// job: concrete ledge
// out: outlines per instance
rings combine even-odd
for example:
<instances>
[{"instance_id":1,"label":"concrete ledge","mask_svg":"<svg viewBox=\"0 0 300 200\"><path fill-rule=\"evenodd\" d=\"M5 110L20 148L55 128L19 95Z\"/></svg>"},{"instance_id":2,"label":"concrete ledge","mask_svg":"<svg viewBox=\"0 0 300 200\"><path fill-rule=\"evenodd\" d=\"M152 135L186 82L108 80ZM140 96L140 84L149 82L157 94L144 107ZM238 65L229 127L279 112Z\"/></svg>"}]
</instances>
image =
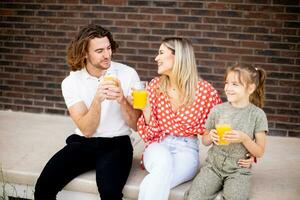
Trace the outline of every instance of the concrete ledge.
<instances>
[{"instance_id":1,"label":"concrete ledge","mask_svg":"<svg viewBox=\"0 0 300 200\"><path fill-rule=\"evenodd\" d=\"M72 133L74 129L73 123L69 117L56 115L39 114L5 111L0 111L0 163L4 176L4 180L0 180L0 182L7 182L13 185L20 194L27 188L28 192L27 197L32 198L32 192L36 181L42 169L51 156L59 149L64 146L65 138ZM252 200L276 199L295 200L300 198L300 139L296 138L268 137L266 153L263 159L253 166L253 177ZM99 199L96 185L94 172L88 172L76 178L65 187L63 192L59 194L58 199L71 200L83 199L88 200L94 200ZM139 185L143 178L147 173L139 168L139 160L143 145L138 136L133 136L133 142L135 146L133 166L128 180L123 192L125 199L137 199ZM172 189L169 200L182 200L184 192L190 187L191 181ZM207 147L200 145L200 160L203 161L206 156Z\"/></svg>"}]
</instances>

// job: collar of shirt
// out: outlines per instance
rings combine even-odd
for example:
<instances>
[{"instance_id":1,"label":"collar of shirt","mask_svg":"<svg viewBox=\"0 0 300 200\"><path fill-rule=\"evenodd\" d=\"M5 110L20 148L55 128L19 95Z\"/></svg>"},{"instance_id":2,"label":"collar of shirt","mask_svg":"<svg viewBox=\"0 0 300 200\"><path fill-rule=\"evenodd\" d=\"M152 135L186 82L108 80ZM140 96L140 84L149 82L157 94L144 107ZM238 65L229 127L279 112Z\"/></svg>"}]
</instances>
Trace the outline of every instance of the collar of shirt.
<instances>
[{"instance_id":1,"label":"collar of shirt","mask_svg":"<svg viewBox=\"0 0 300 200\"><path fill-rule=\"evenodd\" d=\"M98 78L89 74L85 66L81 71L82 71L82 74L84 78L88 80L89 79L100 81L102 79L103 75Z\"/></svg>"}]
</instances>

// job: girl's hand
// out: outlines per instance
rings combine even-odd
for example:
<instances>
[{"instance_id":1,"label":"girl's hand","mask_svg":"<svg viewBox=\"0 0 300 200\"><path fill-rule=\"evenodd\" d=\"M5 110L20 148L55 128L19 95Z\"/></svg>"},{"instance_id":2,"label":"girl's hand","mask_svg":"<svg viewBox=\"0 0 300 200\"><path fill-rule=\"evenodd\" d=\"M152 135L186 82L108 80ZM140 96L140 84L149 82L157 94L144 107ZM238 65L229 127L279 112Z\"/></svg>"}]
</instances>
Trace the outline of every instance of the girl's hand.
<instances>
[{"instance_id":1,"label":"girl's hand","mask_svg":"<svg viewBox=\"0 0 300 200\"><path fill-rule=\"evenodd\" d=\"M238 165L243 168L250 168L252 164L253 162L254 164L254 156L253 156L249 154L245 155L249 158L245 159L239 159L238 161Z\"/></svg>"},{"instance_id":2,"label":"girl's hand","mask_svg":"<svg viewBox=\"0 0 300 200\"><path fill-rule=\"evenodd\" d=\"M232 131L225 132L224 136L222 137L226 140L231 143L241 143L245 141L247 136L246 134L241 131L236 130L232 130Z\"/></svg>"},{"instance_id":3,"label":"girl's hand","mask_svg":"<svg viewBox=\"0 0 300 200\"><path fill-rule=\"evenodd\" d=\"M211 129L209 133L210 138L214 144L218 145L219 137L217 134L217 131L215 129Z\"/></svg>"}]
</instances>

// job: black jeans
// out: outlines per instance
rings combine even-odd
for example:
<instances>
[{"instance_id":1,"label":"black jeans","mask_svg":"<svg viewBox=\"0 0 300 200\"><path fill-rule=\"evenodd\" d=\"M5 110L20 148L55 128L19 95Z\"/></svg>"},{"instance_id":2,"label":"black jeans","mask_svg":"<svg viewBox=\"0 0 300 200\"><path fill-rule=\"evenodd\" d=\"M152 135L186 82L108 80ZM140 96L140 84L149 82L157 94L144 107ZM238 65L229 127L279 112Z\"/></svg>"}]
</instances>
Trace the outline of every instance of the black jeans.
<instances>
[{"instance_id":1,"label":"black jeans","mask_svg":"<svg viewBox=\"0 0 300 200\"><path fill-rule=\"evenodd\" d=\"M67 145L53 156L46 165L36 183L34 197L35 195L35 200L55 200L57 193L63 189L72 179L85 172L96 169L96 181L101 200L121 200L123 196L122 191L129 175L132 163L133 150L129 136L123 136L111 138L87 138L74 134L69 136L66 141Z\"/></svg>"}]
</instances>

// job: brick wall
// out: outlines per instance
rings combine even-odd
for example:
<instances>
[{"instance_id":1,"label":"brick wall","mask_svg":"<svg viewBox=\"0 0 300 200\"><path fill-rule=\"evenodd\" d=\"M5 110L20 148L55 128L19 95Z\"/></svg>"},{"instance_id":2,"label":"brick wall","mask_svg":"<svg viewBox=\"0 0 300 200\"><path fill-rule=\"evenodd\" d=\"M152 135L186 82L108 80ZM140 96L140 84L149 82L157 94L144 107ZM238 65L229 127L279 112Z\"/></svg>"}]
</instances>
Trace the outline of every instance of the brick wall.
<instances>
[{"instance_id":1,"label":"brick wall","mask_svg":"<svg viewBox=\"0 0 300 200\"><path fill-rule=\"evenodd\" d=\"M78 31L80 26L90 23L97 23L112 31L121 48L115 56L115 60L131 65L137 70L142 79L149 79L156 75L157 67L154 60L161 39L166 36L182 36L190 38L194 44L200 75L222 92L223 85L222 81L225 68L236 61L251 63L264 67L268 74L265 112L267 112L272 135L293 136L300 137L300 13L299 0L246 0L168 1L116 0L2 0L0 4L1 23L0 28L0 109L9 109L28 112L44 113L67 114L66 108L61 94L60 83L70 70L65 62L66 46L74 34Z\"/></svg>"}]
</instances>

